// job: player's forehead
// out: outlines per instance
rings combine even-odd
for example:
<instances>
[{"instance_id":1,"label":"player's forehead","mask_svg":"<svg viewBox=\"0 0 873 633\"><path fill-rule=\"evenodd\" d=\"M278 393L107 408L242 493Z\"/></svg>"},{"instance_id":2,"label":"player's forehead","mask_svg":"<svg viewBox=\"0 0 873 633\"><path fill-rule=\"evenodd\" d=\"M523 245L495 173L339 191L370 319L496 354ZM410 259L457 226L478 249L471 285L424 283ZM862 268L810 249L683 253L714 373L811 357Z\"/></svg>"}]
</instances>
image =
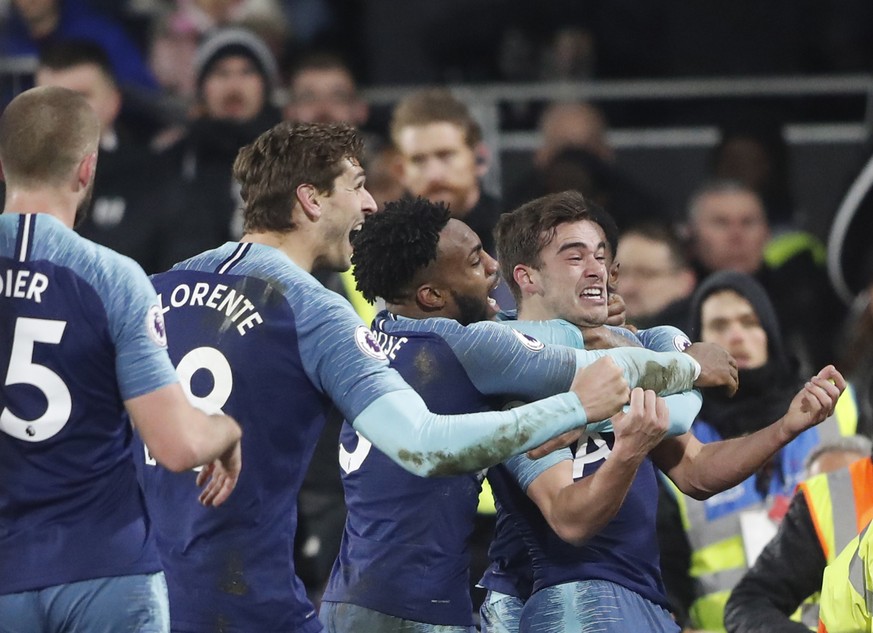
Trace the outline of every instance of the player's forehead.
<instances>
[{"instance_id":1,"label":"player's forehead","mask_svg":"<svg viewBox=\"0 0 873 633\"><path fill-rule=\"evenodd\" d=\"M594 251L604 246L606 240L604 231L599 225L586 219L563 223L556 226L551 239L544 249L545 252L556 253L570 247L583 248Z\"/></svg>"},{"instance_id":2,"label":"player's forehead","mask_svg":"<svg viewBox=\"0 0 873 633\"><path fill-rule=\"evenodd\" d=\"M340 172L336 179L343 181L353 181L365 176L365 172L359 161L355 157L349 156L345 156L339 163L341 171Z\"/></svg>"},{"instance_id":3,"label":"player's forehead","mask_svg":"<svg viewBox=\"0 0 873 633\"><path fill-rule=\"evenodd\" d=\"M440 233L439 248L442 253L460 253L465 256L470 253L481 247L481 241L476 233L466 224L462 221L451 217Z\"/></svg>"}]
</instances>

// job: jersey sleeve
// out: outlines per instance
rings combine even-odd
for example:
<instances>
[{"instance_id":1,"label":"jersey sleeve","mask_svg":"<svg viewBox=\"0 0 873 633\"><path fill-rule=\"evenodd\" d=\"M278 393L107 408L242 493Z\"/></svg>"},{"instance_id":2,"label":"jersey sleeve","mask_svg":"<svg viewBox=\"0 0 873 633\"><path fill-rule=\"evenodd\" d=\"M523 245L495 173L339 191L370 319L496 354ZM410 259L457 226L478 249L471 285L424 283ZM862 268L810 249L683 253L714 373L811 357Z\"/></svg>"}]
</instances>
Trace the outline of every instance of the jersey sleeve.
<instances>
[{"instance_id":1,"label":"jersey sleeve","mask_svg":"<svg viewBox=\"0 0 873 633\"><path fill-rule=\"evenodd\" d=\"M702 406L702 396L698 390L691 390L686 392L668 396L664 399L669 411L669 426L667 434L671 436L680 435L689 431ZM637 335L641 343L647 348L655 351L672 352L682 351L691 345L690 339L680 330L672 326L660 326L638 331Z\"/></svg>"},{"instance_id":2,"label":"jersey sleeve","mask_svg":"<svg viewBox=\"0 0 873 633\"><path fill-rule=\"evenodd\" d=\"M693 344L686 334L678 328L671 326L658 326L650 328L637 331L637 336L639 340L645 348L657 351L670 352L682 352Z\"/></svg>"},{"instance_id":3,"label":"jersey sleeve","mask_svg":"<svg viewBox=\"0 0 873 633\"><path fill-rule=\"evenodd\" d=\"M494 465L540 445L550 438L585 424L586 415L575 393L564 393L507 410L455 415L439 415L431 413L416 392L410 389L384 394L352 421L352 426L401 467L419 476L443 476L474 472Z\"/></svg>"},{"instance_id":4,"label":"jersey sleeve","mask_svg":"<svg viewBox=\"0 0 873 633\"><path fill-rule=\"evenodd\" d=\"M441 319L439 334L448 342L474 386L485 395L505 395L524 400L530 401L565 392L570 388L576 371L576 363L573 351L564 346L546 345L541 341L507 325L485 322L462 326L453 321Z\"/></svg>"},{"instance_id":5,"label":"jersey sleeve","mask_svg":"<svg viewBox=\"0 0 873 633\"><path fill-rule=\"evenodd\" d=\"M141 268L130 259L118 256L107 265L111 267L102 294L109 322L110 333L116 348L116 369L120 394L123 400L128 400L151 392L179 380L167 352L167 336L164 326L163 316L158 305L156 292Z\"/></svg>"},{"instance_id":6,"label":"jersey sleeve","mask_svg":"<svg viewBox=\"0 0 873 633\"><path fill-rule=\"evenodd\" d=\"M411 390L398 373L389 368L387 357L370 329L366 327L348 302L311 279L299 282L288 294L295 313L295 327L298 338L300 360L307 375L319 391L328 395L346 419L353 420L379 398L391 392Z\"/></svg>"},{"instance_id":7,"label":"jersey sleeve","mask_svg":"<svg viewBox=\"0 0 873 633\"><path fill-rule=\"evenodd\" d=\"M698 363L691 357L675 346L661 353L656 353L648 349L628 347L605 350L585 350L583 336L576 327L565 321L556 319L545 321L504 321L501 325L511 327L522 333L539 341L570 346L576 349L577 369L586 367L604 356L610 356L621 368L630 387L640 387L653 390L662 396L686 391L692 388L700 370ZM661 334L661 338L668 339L668 334ZM677 333L682 333L675 328L669 328Z\"/></svg>"},{"instance_id":8,"label":"jersey sleeve","mask_svg":"<svg viewBox=\"0 0 873 633\"><path fill-rule=\"evenodd\" d=\"M550 468L564 461L572 461L573 457L572 453L569 448L565 448L553 452L539 459L531 459L524 455L514 456L505 461L504 465L520 485L521 489L526 493L529 486L538 477Z\"/></svg>"}]
</instances>

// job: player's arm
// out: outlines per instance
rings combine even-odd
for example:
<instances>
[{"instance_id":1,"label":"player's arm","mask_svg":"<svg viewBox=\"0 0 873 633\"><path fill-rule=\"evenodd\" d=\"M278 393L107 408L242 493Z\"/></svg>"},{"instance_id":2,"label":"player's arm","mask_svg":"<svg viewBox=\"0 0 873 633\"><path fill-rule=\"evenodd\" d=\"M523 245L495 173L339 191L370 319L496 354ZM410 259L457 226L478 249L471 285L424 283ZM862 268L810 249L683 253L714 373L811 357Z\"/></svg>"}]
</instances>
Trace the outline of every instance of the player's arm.
<instances>
[{"instance_id":1,"label":"player's arm","mask_svg":"<svg viewBox=\"0 0 873 633\"><path fill-rule=\"evenodd\" d=\"M652 451L652 458L661 470L670 477L681 491L696 499L704 499L738 484L755 472L780 449L805 430L821 422L831 415L839 397L846 387L845 380L833 366L827 366L809 381L793 399L786 414L765 428L745 436L704 444L689 433L666 439Z\"/></svg>"},{"instance_id":2,"label":"player's arm","mask_svg":"<svg viewBox=\"0 0 873 633\"><path fill-rule=\"evenodd\" d=\"M134 424L152 456L165 467L175 472L179 472L212 462L227 454L226 461L231 461L234 453L239 451L241 432L239 425L229 416L222 414L208 414L190 404L179 384L173 383L150 393L124 401L125 405Z\"/></svg>"},{"instance_id":3,"label":"player's arm","mask_svg":"<svg viewBox=\"0 0 873 633\"><path fill-rule=\"evenodd\" d=\"M135 427L154 458L169 469L177 472L206 464L211 464L200 473L196 482L200 485L209 480L199 498L206 505L218 505L224 501L236 485L241 466L240 440L241 430L234 420L224 415L209 416L192 405L185 396L167 352L165 328L154 289L140 268L131 259L119 258L113 271L115 283L107 289L105 300L116 354L115 362L119 391Z\"/></svg>"},{"instance_id":4,"label":"player's arm","mask_svg":"<svg viewBox=\"0 0 873 633\"><path fill-rule=\"evenodd\" d=\"M628 398L628 390L620 378L610 381L609 392L590 393L590 376L601 373L598 367L591 367L589 372L578 371L569 392L507 410L458 415L438 415L430 412L419 395L409 388L389 392L379 397L351 420L353 427L400 466L418 476L441 476L473 472L496 464L541 444L547 439L586 424L588 416L582 402L587 400L598 418L616 413Z\"/></svg>"},{"instance_id":5,"label":"player's arm","mask_svg":"<svg viewBox=\"0 0 873 633\"><path fill-rule=\"evenodd\" d=\"M680 435L689 431L702 406L702 396L698 391L694 390L668 396L664 399L669 413L669 426L667 436L673 436ZM657 351L682 351L689 348L692 344L684 332L672 326L659 326L651 328L639 330L633 335L646 349ZM729 361L726 367L730 367Z\"/></svg>"},{"instance_id":6,"label":"player's arm","mask_svg":"<svg viewBox=\"0 0 873 633\"><path fill-rule=\"evenodd\" d=\"M595 473L574 482L572 461L563 461L549 468L527 486L527 494L537 505L552 529L564 540L575 545L580 545L599 532L613 518L620 508L641 464L650 450L661 441L667 428L668 416L663 400L656 397L655 392L633 389L628 412L614 415L615 444L609 457ZM514 462L529 459L526 457L517 457Z\"/></svg>"}]
</instances>

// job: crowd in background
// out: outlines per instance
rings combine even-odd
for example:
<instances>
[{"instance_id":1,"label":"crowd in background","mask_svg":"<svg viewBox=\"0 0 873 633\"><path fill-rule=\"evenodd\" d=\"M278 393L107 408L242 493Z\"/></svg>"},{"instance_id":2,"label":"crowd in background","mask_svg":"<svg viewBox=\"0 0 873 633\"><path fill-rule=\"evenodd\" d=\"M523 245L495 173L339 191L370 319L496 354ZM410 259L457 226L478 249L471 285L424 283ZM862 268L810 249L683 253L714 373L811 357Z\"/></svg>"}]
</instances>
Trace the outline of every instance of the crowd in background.
<instances>
[{"instance_id":1,"label":"crowd in background","mask_svg":"<svg viewBox=\"0 0 873 633\"><path fill-rule=\"evenodd\" d=\"M792 193L790 164L779 121L723 105L709 113L723 130L701 181L683 209L668 208L616 159L605 111L592 103L543 100L516 120L535 125L541 139L527 172L506 177L499 196L482 188L482 180L494 159L468 106L437 86L448 82L866 72L873 70L873 5L865 1L822 3L789 1L761 3L573 2L528 3L506 0L466 2L287 0L127 0L12 0L3 6L2 57L37 56L36 71L19 85L60 85L83 93L100 116L100 159L90 212L78 230L83 235L135 259L149 274L163 271L177 261L241 236L240 196L230 170L239 149L280 121L351 123L365 131L367 186L380 207L406 192L448 204L453 216L465 221L494 255L493 229L501 214L541 195L575 189L610 212L620 228L616 289L625 302L627 322L638 328L670 324L701 339L701 304L713 291L706 279L725 270L747 274L759 284L730 286L756 309L753 318L768 332L769 354L740 383L740 398L724 402L706 396L716 437L739 436L774 420L796 389L798 379L832 362L851 381L855 420L845 435L873 433L873 258L864 247L873 210L861 190L831 254L821 237L802 230ZM315 598L330 573L346 513L335 455L340 419L328 424L300 498L299 570ZM667 587L679 618L688 618L695 599L689 567L695 545L661 541ZM362 85L431 84L434 88L412 90L387 114L373 111L359 93ZM350 276L324 272L318 279L350 300L364 319L373 318L373 308L359 298ZM724 345L738 360L749 354L741 327L725 334ZM701 114L674 109L660 113L693 124ZM474 536L486 547L492 525L486 515ZM773 502L767 489L775 474L761 474L761 498ZM662 523L679 523L679 510L666 509ZM513 302L503 287L500 301Z\"/></svg>"}]
</instances>

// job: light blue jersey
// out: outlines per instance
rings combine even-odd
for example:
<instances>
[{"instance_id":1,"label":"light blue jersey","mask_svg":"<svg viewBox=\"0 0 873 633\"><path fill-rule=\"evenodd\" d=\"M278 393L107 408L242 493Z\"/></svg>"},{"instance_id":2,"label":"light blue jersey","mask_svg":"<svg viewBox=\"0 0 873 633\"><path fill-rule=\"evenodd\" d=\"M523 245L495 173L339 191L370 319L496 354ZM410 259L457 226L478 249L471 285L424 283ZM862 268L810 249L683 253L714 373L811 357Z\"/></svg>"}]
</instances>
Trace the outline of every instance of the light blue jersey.
<instances>
[{"instance_id":1,"label":"light blue jersey","mask_svg":"<svg viewBox=\"0 0 873 633\"><path fill-rule=\"evenodd\" d=\"M580 349L585 349L583 332L579 327L562 319L540 321L504 320L504 324L546 343L564 345ZM682 352L692 344L682 331L672 326L660 326L646 330L641 330L636 334L625 328L609 328L627 339L636 346L659 352ZM666 396L665 401L670 413L668 435L679 435L689 430L702 404L702 397L698 391L693 390ZM607 420L596 424L589 424L588 428L589 432L612 432L612 422Z\"/></svg>"}]
</instances>

